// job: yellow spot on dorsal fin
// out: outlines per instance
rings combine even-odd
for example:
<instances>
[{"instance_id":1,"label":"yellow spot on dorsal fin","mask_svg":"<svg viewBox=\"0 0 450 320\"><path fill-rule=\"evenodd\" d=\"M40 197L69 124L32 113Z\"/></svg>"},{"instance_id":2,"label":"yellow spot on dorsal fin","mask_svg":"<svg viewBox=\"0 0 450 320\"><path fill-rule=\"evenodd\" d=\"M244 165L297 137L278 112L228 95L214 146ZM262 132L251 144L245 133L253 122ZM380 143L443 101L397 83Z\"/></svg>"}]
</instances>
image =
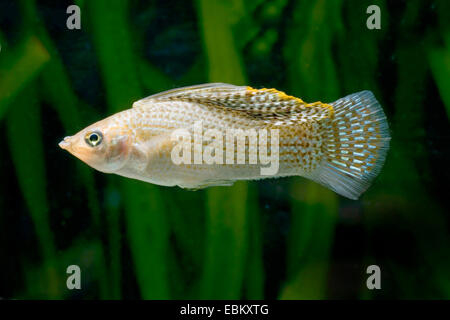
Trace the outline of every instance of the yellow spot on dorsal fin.
<instances>
[{"instance_id":1,"label":"yellow spot on dorsal fin","mask_svg":"<svg viewBox=\"0 0 450 320\"><path fill-rule=\"evenodd\" d=\"M328 104L319 101L311 103L307 103L305 102L301 99L294 96L288 95L284 92L273 88L268 88L256 89L249 86L247 88L247 93L254 95L264 93L271 93L277 95L279 101L291 101L293 100L297 102L299 106L310 107L320 107L327 108L329 111L329 116L332 117L334 113L334 110L332 106Z\"/></svg>"},{"instance_id":2,"label":"yellow spot on dorsal fin","mask_svg":"<svg viewBox=\"0 0 450 320\"><path fill-rule=\"evenodd\" d=\"M271 93L277 95L279 100L282 101L287 101L294 100L301 104L305 104L305 102L299 98L292 96L288 95L284 92L273 88L268 88L256 89L251 87L247 87L247 91L252 94L269 93Z\"/></svg>"}]
</instances>

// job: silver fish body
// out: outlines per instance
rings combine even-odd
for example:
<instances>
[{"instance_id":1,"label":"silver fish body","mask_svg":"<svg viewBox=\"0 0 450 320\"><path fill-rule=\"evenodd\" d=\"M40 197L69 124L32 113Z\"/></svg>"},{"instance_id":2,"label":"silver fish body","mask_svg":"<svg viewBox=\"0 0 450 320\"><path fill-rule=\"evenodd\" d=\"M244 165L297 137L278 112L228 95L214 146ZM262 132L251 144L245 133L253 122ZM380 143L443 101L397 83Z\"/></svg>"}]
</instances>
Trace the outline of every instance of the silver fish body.
<instances>
[{"instance_id":1,"label":"silver fish body","mask_svg":"<svg viewBox=\"0 0 450 320\"><path fill-rule=\"evenodd\" d=\"M290 176L302 176L313 180L349 198L356 199L370 184L381 168L389 145L389 137L386 119L382 110L372 93L365 91L348 96L330 104L318 102L309 104L274 89L254 89L250 87L224 84L208 84L171 90L135 102L133 108L120 112L90 126L71 137L66 138L62 147L98 170L161 185L196 189L217 185L230 185L237 180L252 180Z\"/></svg>"}]
</instances>

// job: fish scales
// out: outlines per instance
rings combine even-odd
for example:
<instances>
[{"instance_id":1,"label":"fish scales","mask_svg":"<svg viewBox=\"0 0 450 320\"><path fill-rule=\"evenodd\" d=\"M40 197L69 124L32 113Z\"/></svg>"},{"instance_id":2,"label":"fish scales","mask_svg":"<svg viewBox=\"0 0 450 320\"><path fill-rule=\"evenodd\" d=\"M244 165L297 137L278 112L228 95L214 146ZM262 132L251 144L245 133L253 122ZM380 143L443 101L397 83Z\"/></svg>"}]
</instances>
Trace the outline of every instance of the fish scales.
<instances>
[{"instance_id":1,"label":"fish scales","mask_svg":"<svg viewBox=\"0 0 450 320\"><path fill-rule=\"evenodd\" d=\"M380 106L370 91L364 91L350 95L329 104L320 102L309 103L274 89L255 89L251 87L217 83L174 89L145 98L134 103L132 108L115 114L84 129L72 137L66 137L61 146L97 170L162 185L196 189L217 185L230 185L237 180L253 180L291 176L302 176L315 181L348 198L355 199L366 190L383 165L390 140L386 118ZM277 172L272 175L262 174L262 168L267 167L268 163L250 163L250 154L261 158L262 145L258 144L261 140L265 142L267 157L277 161ZM190 161L178 163L174 160L174 151L181 139L174 139L174 133L184 129L183 143L190 145L182 152L190 155ZM221 145L214 145L214 156L222 154L223 163L195 162L195 151L200 151L200 159L209 146L222 140ZM239 141L233 141L233 149L229 152L228 135L233 130L242 130L247 135L239 147ZM224 135L213 139L203 139L212 129ZM234 163L226 163L226 157L232 155ZM236 163L236 159L245 159L245 163ZM266 132L267 138L262 137L259 132ZM278 150L271 148L275 142ZM254 131L258 135L253 141Z\"/></svg>"}]
</instances>

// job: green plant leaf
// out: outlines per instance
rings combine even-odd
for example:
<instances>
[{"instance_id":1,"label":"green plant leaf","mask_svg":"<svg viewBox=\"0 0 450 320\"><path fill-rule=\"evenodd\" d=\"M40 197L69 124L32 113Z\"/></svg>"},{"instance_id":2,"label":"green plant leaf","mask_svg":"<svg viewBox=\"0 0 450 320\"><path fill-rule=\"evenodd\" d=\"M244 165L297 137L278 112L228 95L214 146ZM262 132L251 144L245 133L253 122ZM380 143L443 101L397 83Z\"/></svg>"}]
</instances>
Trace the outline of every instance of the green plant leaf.
<instances>
[{"instance_id":1,"label":"green plant leaf","mask_svg":"<svg viewBox=\"0 0 450 320\"><path fill-rule=\"evenodd\" d=\"M0 120L2 119L10 104L14 99L39 73L39 72L49 60L50 58L49 54L37 37L33 36L28 36L20 43L18 47L6 50L4 48L0 53L2 57L0 61Z\"/></svg>"},{"instance_id":2,"label":"green plant leaf","mask_svg":"<svg viewBox=\"0 0 450 320\"><path fill-rule=\"evenodd\" d=\"M17 178L27 207L30 213L34 225L39 247L44 261L48 266L44 275L48 283L47 298L55 298L59 296L55 274L56 270L56 266L54 265L55 251L53 236L50 226L49 213L46 190L46 178L44 156L42 137L42 124L40 114L41 110L36 94L34 86L31 86L25 89L16 98L12 104L7 116L8 142L12 158L14 162Z\"/></svg>"}]
</instances>

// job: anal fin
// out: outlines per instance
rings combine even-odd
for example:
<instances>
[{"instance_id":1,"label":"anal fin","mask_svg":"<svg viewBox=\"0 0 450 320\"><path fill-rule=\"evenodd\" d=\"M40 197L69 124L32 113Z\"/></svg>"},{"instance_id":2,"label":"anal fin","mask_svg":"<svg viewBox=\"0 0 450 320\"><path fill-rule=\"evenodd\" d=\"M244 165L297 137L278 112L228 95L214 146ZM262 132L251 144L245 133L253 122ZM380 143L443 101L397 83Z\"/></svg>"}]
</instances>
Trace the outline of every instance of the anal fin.
<instances>
[{"instance_id":1,"label":"anal fin","mask_svg":"<svg viewBox=\"0 0 450 320\"><path fill-rule=\"evenodd\" d=\"M207 179L209 180L202 181L196 184L187 184L179 185L179 187L193 191L194 191L202 189L209 187L218 186L231 186L234 184L235 180L230 180L222 179L224 180L216 179Z\"/></svg>"}]
</instances>

